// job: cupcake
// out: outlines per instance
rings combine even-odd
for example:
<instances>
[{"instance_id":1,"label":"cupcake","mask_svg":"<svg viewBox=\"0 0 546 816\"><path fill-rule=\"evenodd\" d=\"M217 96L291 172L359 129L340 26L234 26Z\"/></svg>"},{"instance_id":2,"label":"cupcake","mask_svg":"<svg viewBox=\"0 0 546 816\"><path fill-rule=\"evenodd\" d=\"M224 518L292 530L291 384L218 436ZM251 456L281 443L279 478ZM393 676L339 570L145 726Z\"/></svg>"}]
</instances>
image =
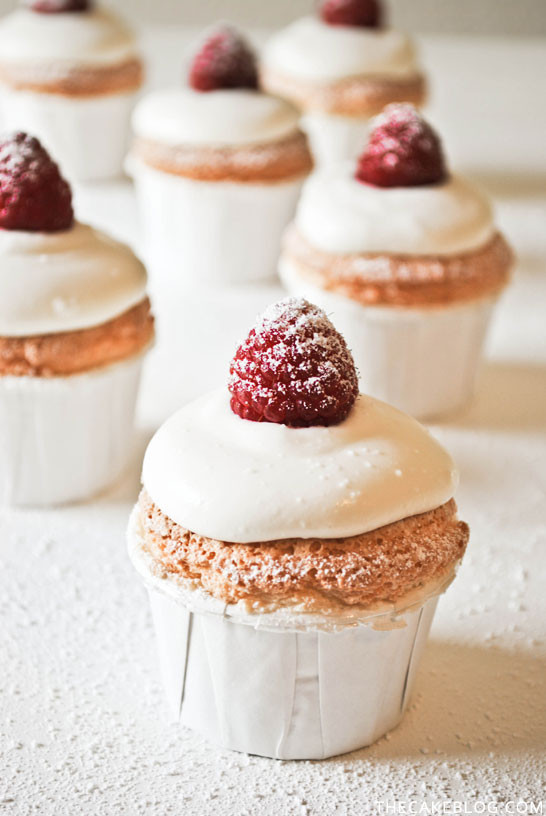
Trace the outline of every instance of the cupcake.
<instances>
[{"instance_id":1,"label":"cupcake","mask_svg":"<svg viewBox=\"0 0 546 816\"><path fill-rule=\"evenodd\" d=\"M137 92L142 82L142 64L132 32L112 13L88 0L28 0L0 22L0 108L5 128L35 133L51 153L58 158L62 169L71 181L88 181L114 177L121 174L128 141L130 115Z\"/></svg>"},{"instance_id":2,"label":"cupcake","mask_svg":"<svg viewBox=\"0 0 546 816\"><path fill-rule=\"evenodd\" d=\"M0 502L19 505L47 505L88 497L113 481L126 465L131 449L133 415L143 355L153 338L153 320L146 292L146 271L129 248L73 218L70 188L38 140L20 133L0 139L0 451Z\"/></svg>"},{"instance_id":3,"label":"cupcake","mask_svg":"<svg viewBox=\"0 0 546 816\"><path fill-rule=\"evenodd\" d=\"M370 120L388 104L402 101L422 105L425 98L425 80L419 68L412 42L406 34L387 27L383 23L384 16L380 0L322 0L315 15L299 19L272 37L265 47L261 64L261 82L267 90L292 101L303 112L302 125L308 134L315 159L320 163L356 157L366 137Z\"/></svg>"},{"instance_id":4,"label":"cupcake","mask_svg":"<svg viewBox=\"0 0 546 816\"><path fill-rule=\"evenodd\" d=\"M418 422L384 403L359 393L355 365L344 340L321 310L302 299L287 299L269 308L241 344L232 361L229 385L183 407L160 428L147 449L143 469L143 490L131 518L128 539L131 559L148 587L166 691L175 715L185 724L227 748L283 759L323 758L366 746L397 725L406 705L439 595L450 583L467 545L468 525L458 520L453 495L457 480L451 458Z\"/></svg>"},{"instance_id":5,"label":"cupcake","mask_svg":"<svg viewBox=\"0 0 546 816\"><path fill-rule=\"evenodd\" d=\"M461 409L470 399L488 325L495 302L507 282L512 259L510 248L495 227L488 199L463 177L448 172L438 136L410 105L392 105L377 119L367 146L358 163L348 162L321 169L305 186L295 220L287 233L280 262L281 278L289 292L311 299L325 309L348 341L367 392L419 418L435 418Z\"/></svg>"},{"instance_id":6,"label":"cupcake","mask_svg":"<svg viewBox=\"0 0 546 816\"><path fill-rule=\"evenodd\" d=\"M133 119L135 138L129 162L130 172L134 175L149 249L148 258L169 292L176 283L200 284L246 282L274 275L282 231L292 217L302 181L312 167L305 137L298 128L298 113L289 103L258 91L255 56L245 41L232 28L218 28L207 38L192 61L185 86L151 93L138 104Z\"/></svg>"}]
</instances>

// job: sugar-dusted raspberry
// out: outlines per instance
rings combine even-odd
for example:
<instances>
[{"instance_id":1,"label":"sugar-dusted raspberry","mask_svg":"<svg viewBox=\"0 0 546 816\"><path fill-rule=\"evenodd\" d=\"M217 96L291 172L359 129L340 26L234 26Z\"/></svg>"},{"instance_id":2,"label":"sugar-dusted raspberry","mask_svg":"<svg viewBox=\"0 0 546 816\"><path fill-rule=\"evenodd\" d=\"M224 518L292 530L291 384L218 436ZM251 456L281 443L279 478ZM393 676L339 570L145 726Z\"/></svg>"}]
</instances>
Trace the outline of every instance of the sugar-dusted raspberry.
<instances>
[{"instance_id":1,"label":"sugar-dusted raspberry","mask_svg":"<svg viewBox=\"0 0 546 816\"><path fill-rule=\"evenodd\" d=\"M359 181L381 187L415 186L438 183L446 179L447 173L440 137L411 104L391 104L377 117L364 153L359 158L356 177Z\"/></svg>"},{"instance_id":2,"label":"sugar-dusted raspberry","mask_svg":"<svg viewBox=\"0 0 546 816\"><path fill-rule=\"evenodd\" d=\"M27 6L33 11L41 13L80 12L89 10L93 4L90 0L23 0L23 5Z\"/></svg>"},{"instance_id":3,"label":"sugar-dusted raspberry","mask_svg":"<svg viewBox=\"0 0 546 816\"><path fill-rule=\"evenodd\" d=\"M382 8L380 0L323 0L320 6L320 15L323 21L331 25L338 25L362 27L379 27L382 22Z\"/></svg>"},{"instance_id":4,"label":"sugar-dusted raspberry","mask_svg":"<svg viewBox=\"0 0 546 816\"><path fill-rule=\"evenodd\" d=\"M17 133L0 138L0 228L10 230L53 232L68 229L73 223L72 197L70 187L61 175L58 167L38 140L24 133Z\"/></svg>"},{"instance_id":5,"label":"sugar-dusted raspberry","mask_svg":"<svg viewBox=\"0 0 546 816\"><path fill-rule=\"evenodd\" d=\"M268 308L237 350L230 367L229 389L231 393L231 409L243 419L284 424L293 427L322 426L338 424L347 417L358 395L358 380L353 358L343 338L322 310L301 298L286 298Z\"/></svg>"},{"instance_id":6,"label":"sugar-dusted raspberry","mask_svg":"<svg viewBox=\"0 0 546 816\"><path fill-rule=\"evenodd\" d=\"M249 44L236 30L229 26L222 26L214 31L205 41L194 58L190 68L189 83L194 89L200 91L210 91L219 89L238 88L245 88L256 89L258 85L258 76L256 55Z\"/></svg>"}]
</instances>

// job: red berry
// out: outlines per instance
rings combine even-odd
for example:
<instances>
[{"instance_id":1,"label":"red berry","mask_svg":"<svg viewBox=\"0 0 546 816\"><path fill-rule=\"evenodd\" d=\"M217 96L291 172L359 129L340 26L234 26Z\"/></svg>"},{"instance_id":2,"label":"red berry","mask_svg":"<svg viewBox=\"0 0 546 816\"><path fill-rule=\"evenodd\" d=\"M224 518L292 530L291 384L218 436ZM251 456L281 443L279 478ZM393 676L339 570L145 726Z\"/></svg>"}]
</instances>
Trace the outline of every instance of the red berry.
<instances>
[{"instance_id":1,"label":"red berry","mask_svg":"<svg viewBox=\"0 0 546 816\"><path fill-rule=\"evenodd\" d=\"M353 358L343 338L322 310L301 298L286 298L268 308L236 352L231 364L229 386L232 410L243 419L279 423L293 427L324 426L338 424L347 417L358 395L358 380Z\"/></svg>"},{"instance_id":2,"label":"red berry","mask_svg":"<svg viewBox=\"0 0 546 816\"><path fill-rule=\"evenodd\" d=\"M54 13L87 11L91 7L92 3L88 0L24 0L24 5L28 6L33 11L41 13Z\"/></svg>"},{"instance_id":3,"label":"red berry","mask_svg":"<svg viewBox=\"0 0 546 816\"><path fill-rule=\"evenodd\" d=\"M17 133L0 139L0 228L10 230L53 232L69 229L73 222L72 197L70 187L61 175L58 167L37 139L24 133Z\"/></svg>"},{"instance_id":4,"label":"red berry","mask_svg":"<svg viewBox=\"0 0 546 816\"><path fill-rule=\"evenodd\" d=\"M247 88L256 89L258 85L258 77L256 56L251 47L241 35L231 27L226 26L218 29L208 37L194 58L190 68L189 83L195 90L204 91L233 88Z\"/></svg>"},{"instance_id":5,"label":"red berry","mask_svg":"<svg viewBox=\"0 0 546 816\"><path fill-rule=\"evenodd\" d=\"M338 25L364 27L380 27L382 20L382 8L380 0L323 0L320 7L320 15L323 21L331 25Z\"/></svg>"},{"instance_id":6,"label":"red berry","mask_svg":"<svg viewBox=\"0 0 546 816\"><path fill-rule=\"evenodd\" d=\"M391 104L377 117L366 148L358 162L356 177L359 181L381 187L398 187L434 184L445 180L447 172L440 138L430 125L424 120L411 104Z\"/></svg>"}]
</instances>

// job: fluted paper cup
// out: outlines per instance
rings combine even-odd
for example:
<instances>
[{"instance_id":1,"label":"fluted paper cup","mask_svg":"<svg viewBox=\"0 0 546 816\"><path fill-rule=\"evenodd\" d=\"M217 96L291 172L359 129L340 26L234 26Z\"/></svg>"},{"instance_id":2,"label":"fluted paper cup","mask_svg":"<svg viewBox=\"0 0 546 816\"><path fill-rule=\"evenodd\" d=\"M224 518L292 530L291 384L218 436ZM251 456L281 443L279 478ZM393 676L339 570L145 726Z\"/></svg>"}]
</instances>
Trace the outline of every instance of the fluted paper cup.
<instances>
[{"instance_id":1,"label":"fluted paper cup","mask_svg":"<svg viewBox=\"0 0 546 816\"><path fill-rule=\"evenodd\" d=\"M199 181L156 170L131 157L126 165L135 182L147 250L147 264L151 274L152 290L172 293L178 288L245 283L267 279L275 276L282 233L293 216L302 183L301 179L267 184Z\"/></svg>"},{"instance_id":2,"label":"fluted paper cup","mask_svg":"<svg viewBox=\"0 0 546 816\"><path fill-rule=\"evenodd\" d=\"M497 296L488 297L436 307L418 308L410 307L364 306L348 297L327 291L305 280L287 257L280 261L280 275L285 288L292 294L304 297L324 309L346 340L353 354L363 389L370 395L380 399L419 419L434 419L453 414L466 406L472 397L488 328Z\"/></svg>"},{"instance_id":3,"label":"fluted paper cup","mask_svg":"<svg viewBox=\"0 0 546 816\"><path fill-rule=\"evenodd\" d=\"M160 668L167 699L174 718L223 748L280 759L320 759L351 751L373 743L400 722L412 690L419 662L437 604L437 596L445 585L404 611L393 614L384 613L357 618L348 616L335 621L315 615L265 614L246 614L211 598L201 591L184 589L160 570L144 548L136 508L129 526L129 552L132 561L148 589L158 646Z\"/></svg>"},{"instance_id":4,"label":"fluted paper cup","mask_svg":"<svg viewBox=\"0 0 546 816\"><path fill-rule=\"evenodd\" d=\"M21 130L38 137L60 166L63 173L72 182L83 182L119 177L122 173L124 159L127 151L131 113L137 94L132 92L80 97L69 97L64 95L12 89L3 87L0 93L0 103L3 129L8 130Z\"/></svg>"},{"instance_id":5,"label":"fluted paper cup","mask_svg":"<svg viewBox=\"0 0 546 816\"><path fill-rule=\"evenodd\" d=\"M363 151L367 143L372 117L362 117L338 115L318 111L305 113L301 120L301 126L308 136L313 157L318 165L356 159Z\"/></svg>"},{"instance_id":6,"label":"fluted paper cup","mask_svg":"<svg viewBox=\"0 0 546 816\"><path fill-rule=\"evenodd\" d=\"M140 355L113 365L66 377L3 376L0 381L0 503L15 505L53 505L86 498L111 484L127 464L132 447L134 411L143 357Z\"/></svg>"}]
</instances>

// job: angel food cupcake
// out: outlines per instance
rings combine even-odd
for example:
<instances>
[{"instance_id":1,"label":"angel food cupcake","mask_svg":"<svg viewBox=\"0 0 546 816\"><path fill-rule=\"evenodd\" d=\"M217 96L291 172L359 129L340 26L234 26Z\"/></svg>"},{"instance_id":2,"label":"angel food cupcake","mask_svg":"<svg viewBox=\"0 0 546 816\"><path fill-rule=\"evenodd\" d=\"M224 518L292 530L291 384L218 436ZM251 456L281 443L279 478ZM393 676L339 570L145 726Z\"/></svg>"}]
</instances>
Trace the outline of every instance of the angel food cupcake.
<instances>
[{"instance_id":1,"label":"angel food cupcake","mask_svg":"<svg viewBox=\"0 0 546 816\"><path fill-rule=\"evenodd\" d=\"M87 497L112 482L126 464L131 447L133 414L143 354L153 337L153 321L146 292L146 270L127 247L73 218L70 188L38 140L21 133L0 140L0 451L0 502L15 504L51 504Z\"/></svg>"},{"instance_id":2,"label":"angel food cupcake","mask_svg":"<svg viewBox=\"0 0 546 816\"><path fill-rule=\"evenodd\" d=\"M130 556L149 589L167 695L180 721L229 748L279 758L323 758L367 745L395 726L402 716L439 595L450 583L467 544L468 525L458 520L453 496L457 479L451 458L416 421L384 403L359 393L355 365L346 344L322 311L302 299L288 299L269 308L238 349L232 362L229 385L180 409L154 436L145 455L142 492L128 529Z\"/></svg>"},{"instance_id":3,"label":"angel food cupcake","mask_svg":"<svg viewBox=\"0 0 546 816\"><path fill-rule=\"evenodd\" d=\"M282 231L293 214L302 181L312 167L305 137L298 129L298 112L288 103L258 91L255 57L247 44L231 28L220 28L209 36L193 60L186 86L152 93L138 104L133 119L135 139L128 167L135 177L149 249L149 259L169 290L179 282L195 284L244 282L271 276L275 270Z\"/></svg>"},{"instance_id":4,"label":"angel food cupcake","mask_svg":"<svg viewBox=\"0 0 546 816\"><path fill-rule=\"evenodd\" d=\"M407 35L383 25L383 13L380 0L322 0L315 15L299 19L273 37L265 47L261 65L261 82L267 90L292 101L303 112L302 125L309 136L315 160L325 162L357 157L368 130L370 117L376 116L388 103L406 101L420 106L425 100L425 81L418 64L413 44Z\"/></svg>"},{"instance_id":5,"label":"angel food cupcake","mask_svg":"<svg viewBox=\"0 0 546 816\"><path fill-rule=\"evenodd\" d=\"M438 136L410 105L392 105L378 118L366 149L358 163L349 162L320 170L305 187L294 224L288 230L280 263L281 278L289 292L310 298L324 308L347 339L367 391L419 418L433 418L456 411L469 401L494 303L507 283L513 256L503 236L496 230L489 200L466 179L448 172Z\"/></svg>"},{"instance_id":6,"label":"angel food cupcake","mask_svg":"<svg viewBox=\"0 0 546 816\"><path fill-rule=\"evenodd\" d=\"M133 33L115 15L87 0L28 0L0 22L0 104L4 127L35 133L58 160L63 171L72 181L86 181L114 177L121 173L127 147L130 115L136 93L142 82L142 64Z\"/></svg>"}]
</instances>

